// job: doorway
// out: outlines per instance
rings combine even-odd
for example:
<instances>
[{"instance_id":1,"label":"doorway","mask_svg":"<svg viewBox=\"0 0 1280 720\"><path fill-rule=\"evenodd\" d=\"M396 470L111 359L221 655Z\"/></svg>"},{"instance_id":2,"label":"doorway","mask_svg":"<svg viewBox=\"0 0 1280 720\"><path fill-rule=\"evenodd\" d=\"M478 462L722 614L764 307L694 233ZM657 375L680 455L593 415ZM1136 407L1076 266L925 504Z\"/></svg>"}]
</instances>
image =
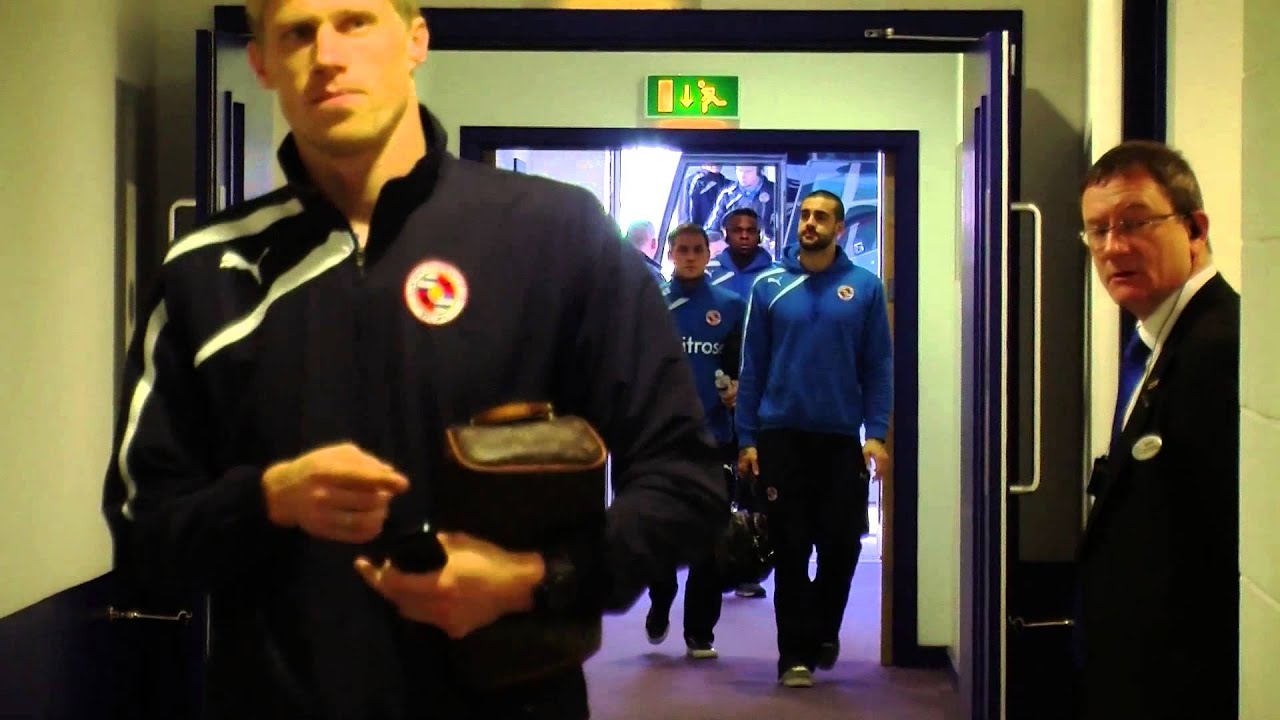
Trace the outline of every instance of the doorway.
<instances>
[{"instance_id":1,"label":"doorway","mask_svg":"<svg viewBox=\"0 0 1280 720\"><path fill-rule=\"evenodd\" d=\"M875 587L859 588L863 597L874 597L879 628L878 658L881 665L912 664L917 607L916 576L917 503L893 503L894 496L915 499L916 394L918 385L916 301L918 242L916 216L918 136L915 132L726 131L488 127L462 127L460 135L463 157L517 172L541 175L589 189L614 219L621 233L635 221L651 222L659 232L652 258L663 265L664 278L671 276L665 241L668 231L690 220L704 225L712 239L712 258L724 244L717 231L716 203L690 203L691 179L713 167L731 186L735 181L753 183L761 209L762 246L775 257L797 241L797 209L802 198L816 189L834 192L844 201L846 233L837 241L850 260L883 279L894 333L894 421L888 442L896 462L884 481L872 485L867 509L870 531L865 537L855 585L875 578Z\"/></svg>"},{"instance_id":2,"label":"doorway","mask_svg":"<svg viewBox=\"0 0 1280 720\"><path fill-rule=\"evenodd\" d=\"M688 153L668 146L627 146L616 148L585 149L499 148L487 154L497 167L518 173L538 175L589 189L624 233L635 223L650 223L656 227L657 245L650 257L661 266L663 278L669 279L673 268L667 248L669 234L681 224L692 223L706 228L710 241L710 256L716 259L727 246L719 227L727 203L718 204L718 196L735 183L754 188L763 211L761 221L761 247L774 259L797 240L797 203L810 192L824 190L837 194L845 205L845 233L835 241L852 262L881 278L887 287L892 285L892 263L884 262L894 251L894 226L886 217L886 209L892 209L892 158L880 151L764 154L738 153ZM864 537L860 562L879 564L887 541L883 505L887 483L874 483L867 509L869 531Z\"/></svg>"}]
</instances>

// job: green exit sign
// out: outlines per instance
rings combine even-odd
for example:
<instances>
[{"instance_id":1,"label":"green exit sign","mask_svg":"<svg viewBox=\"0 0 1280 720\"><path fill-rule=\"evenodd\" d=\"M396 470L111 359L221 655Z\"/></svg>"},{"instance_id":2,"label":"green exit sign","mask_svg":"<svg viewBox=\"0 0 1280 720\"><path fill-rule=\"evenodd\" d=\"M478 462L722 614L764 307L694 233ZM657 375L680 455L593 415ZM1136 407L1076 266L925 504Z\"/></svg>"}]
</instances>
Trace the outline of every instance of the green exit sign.
<instances>
[{"instance_id":1,"label":"green exit sign","mask_svg":"<svg viewBox=\"0 0 1280 720\"><path fill-rule=\"evenodd\" d=\"M738 76L652 75L647 77L647 117L652 119L675 118L694 118L735 119L739 117Z\"/></svg>"}]
</instances>

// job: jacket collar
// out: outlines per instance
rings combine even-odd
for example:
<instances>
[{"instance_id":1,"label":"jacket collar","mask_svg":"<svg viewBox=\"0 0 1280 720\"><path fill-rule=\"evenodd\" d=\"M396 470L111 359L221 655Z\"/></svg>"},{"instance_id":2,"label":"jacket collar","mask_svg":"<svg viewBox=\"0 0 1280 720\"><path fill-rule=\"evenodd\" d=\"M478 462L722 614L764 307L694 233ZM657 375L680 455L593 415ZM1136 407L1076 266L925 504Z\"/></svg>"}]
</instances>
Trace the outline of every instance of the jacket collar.
<instances>
[{"instance_id":1,"label":"jacket collar","mask_svg":"<svg viewBox=\"0 0 1280 720\"><path fill-rule=\"evenodd\" d=\"M797 274L818 275L830 274L834 275L850 270L854 265L842 248L837 247L832 264L825 269L817 273L811 273L800 264L799 255L801 247L798 242L787 247L782 254L782 264L789 272Z\"/></svg>"},{"instance_id":2,"label":"jacket collar","mask_svg":"<svg viewBox=\"0 0 1280 720\"><path fill-rule=\"evenodd\" d=\"M428 200L436 187L447 152L447 135L439 121L425 106L419 105L418 110L421 118L427 152L406 175L390 180L383 186L376 205L366 249L371 261L387 247L400 232L409 214ZM294 136L291 132L283 141L277 153L277 157L288 183L305 207L329 216L335 226L345 227L349 224L313 182L300 156Z\"/></svg>"},{"instance_id":3,"label":"jacket collar","mask_svg":"<svg viewBox=\"0 0 1280 720\"><path fill-rule=\"evenodd\" d=\"M668 281L668 290L667 297L671 300L682 298L691 298L706 292L709 285L705 274L703 277L687 286L684 282L674 277Z\"/></svg>"},{"instance_id":4,"label":"jacket collar","mask_svg":"<svg viewBox=\"0 0 1280 720\"><path fill-rule=\"evenodd\" d=\"M1124 427L1109 450L1104 460L1106 468L1104 480L1090 510L1087 528L1092 528L1116 491L1118 484L1124 482L1129 465L1134 462L1131 451L1137 439L1150 430L1149 422L1161 390L1161 379L1177 358L1177 350L1198 317L1208 311L1230 293L1230 287L1219 273L1208 281L1190 300L1177 318L1164 343L1163 350L1140 388L1132 411ZM1086 531L1086 541L1090 534Z\"/></svg>"},{"instance_id":5,"label":"jacket collar","mask_svg":"<svg viewBox=\"0 0 1280 720\"><path fill-rule=\"evenodd\" d=\"M750 273L759 271L767 268L773 264L773 257L764 247L760 246L756 250L747 265L740 269L733 259L731 251L726 248L716 258L722 269L732 272Z\"/></svg>"}]
</instances>

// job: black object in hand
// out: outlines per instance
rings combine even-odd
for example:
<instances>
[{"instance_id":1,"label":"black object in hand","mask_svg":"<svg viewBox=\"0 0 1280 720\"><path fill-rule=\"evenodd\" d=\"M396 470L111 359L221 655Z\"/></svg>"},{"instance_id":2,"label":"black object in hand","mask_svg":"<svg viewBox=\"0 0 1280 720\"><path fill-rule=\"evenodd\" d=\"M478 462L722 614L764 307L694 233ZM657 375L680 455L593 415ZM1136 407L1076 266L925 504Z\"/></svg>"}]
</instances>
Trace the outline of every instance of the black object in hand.
<instances>
[{"instance_id":1,"label":"black object in hand","mask_svg":"<svg viewBox=\"0 0 1280 720\"><path fill-rule=\"evenodd\" d=\"M425 573L437 571L446 564L447 556L435 533L425 525L419 529L393 536L385 541L386 557L399 571L413 573Z\"/></svg>"}]
</instances>

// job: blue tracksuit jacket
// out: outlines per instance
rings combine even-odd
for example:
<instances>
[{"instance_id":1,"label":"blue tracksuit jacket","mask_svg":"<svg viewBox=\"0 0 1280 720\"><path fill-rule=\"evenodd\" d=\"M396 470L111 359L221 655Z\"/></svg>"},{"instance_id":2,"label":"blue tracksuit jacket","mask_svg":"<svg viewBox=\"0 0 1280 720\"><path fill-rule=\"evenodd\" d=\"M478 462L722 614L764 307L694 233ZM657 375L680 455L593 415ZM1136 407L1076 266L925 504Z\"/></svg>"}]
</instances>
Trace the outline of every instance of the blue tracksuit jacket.
<instances>
[{"instance_id":1,"label":"blue tracksuit jacket","mask_svg":"<svg viewBox=\"0 0 1280 720\"><path fill-rule=\"evenodd\" d=\"M701 279L691 286L674 279L662 288L680 334L683 348L692 369L695 385L710 429L718 444L723 445L733 441L732 416L720 400L714 381L716 369L722 370L733 379L738 375L742 324L745 313L745 302L730 291L714 286L706 279Z\"/></svg>"},{"instance_id":2,"label":"blue tracksuit jacket","mask_svg":"<svg viewBox=\"0 0 1280 720\"><path fill-rule=\"evenodd\" d=\"M865 422L867 438L883 439L887 433L892 401L892 351L885 295L879 278L852 263L843 253L837 253L834 263L821 273L809 273L799 265L797 245L786 249L780 265L759 275L751 292L744 331L743 359L736 411L736 424L740 447L753 447L759 430L784 429L857 435Z\"/></svg>"}]
</instances>

